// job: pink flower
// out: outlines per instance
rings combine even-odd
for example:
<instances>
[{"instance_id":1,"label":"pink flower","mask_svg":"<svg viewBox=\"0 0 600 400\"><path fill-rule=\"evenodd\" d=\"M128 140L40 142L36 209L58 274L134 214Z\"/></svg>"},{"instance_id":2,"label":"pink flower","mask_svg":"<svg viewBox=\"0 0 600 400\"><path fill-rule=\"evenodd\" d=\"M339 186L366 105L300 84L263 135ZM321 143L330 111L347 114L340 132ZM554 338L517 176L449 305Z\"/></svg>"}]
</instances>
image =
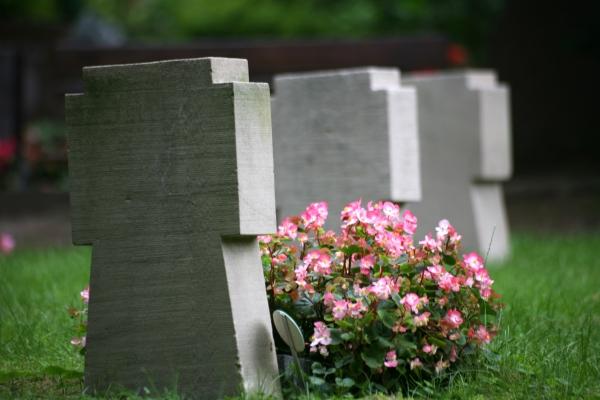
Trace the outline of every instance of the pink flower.
<instances>
[{"instance_id":1,"label":"pink flower","mask_svg":"<svg viewBox=\"0 0 600 400\"><path fill-rule=\"evenodd\" d=\"M288 218L287 218L282 221L282 223L278 228L278 235L282 236L287 238L294 239L297 237L297 232L298 228L296 224L292 223L290 219Z\"/></svg>"},{"instance_id":2,"label":"pink flower","mask_svg":"<svg viewBox=\"0 0 600 400\"><path fill-rule=\"evenodd\" d=\"M7 254L9 254L14 250L15 246L15 241L12 235L8 233L1 233L0 236L0 253Z\"/></svg>"},{"instance_id":3,"label":"pink flower","mask_svg":"<svg viewBox=\"0 0 600 400\"><path fill-rule=\"evenodd\" d=\"M271 242L272 241L272 237L269 235L259 235L257 237L260 243L267 244Z\"/></svg>"},{"instance_id":4,"label":"pink flower","mask_svg":"<svg viewBox=\"0 0 600 400\"><path fill-rule=\"evenodd\" d=\"M396 351L394 350L387 352L386 357L384 363L385 366L389 368L395 368L398 364Z\"/></svg>"},{"instance_id":5,"label":"pink flower","mask_svg":"<svg viewBox=\"0 0 600 400\"><path fill-rule=\"evenodd\" d=\"M359 300L355 303L348 303L348 314L353 318L360 318L362 317L362 313L366 311L367 307L363 304L361 300Z\"/></svg>"},{"instance_id":6,"label":"pink flower","mask_svg":"<svg viewBox=\"0 0 600 400\"><path fill-rule=\"evenodd\" d=\"M404 333L408 330L406 326L403 325L401 321L397 321L394 326L393 325L392 331L396 333Z\"/></svg>"},{"instance_id":7,"label":"pink flower","mask_svg":"<svg viewBox=\"0 0 600 400\"><path fill-rule=\"evenodd\" d=\"M413 370L417 368L419 368L423 366L423 365L420 359L418 358L414 358L414 359L410 361L410 369Z\"/></svg>"},{"instance_id":8,"label":"pink flower","mask_svg":"<svg viewBox=\"0 0 600 400\"><path fill-rule=\"evenodd\" d=\"M306 209L300 216L304 225L307 230L319 228L323 226L328 215L328 206L327 202L316 202L310 204Z\"/></svg>"},{"instance_id":9,"label":"pink flower","mask_svg":"<svg viewBox=\"0 0 600 400\"><path fill-rule=\"evenodd\" d=\"M332 343L331 333L326 324L320 321L314 322L314 332L310 346L311 347L310 351L313 352L317 351L317 348L319 348L322 355L324 356L328 355L326 346Z\"/></svg>"},{"instance_id":10,"label":"pink flower","mask_svg":"<svg viewBox=\"0 0 600 400\"><path fill-rule=\"evenodd\" d=\"M416 314L418 313L423 304L429 303L427 297L419 298L418 294L412 293L408 293L401 299L400 303L404 306L407 311L411 311Z\"/></svg>"},{"instance_id":11,"label":"pink flower","mask_svg":"<svg viewBox=\"0 0 600 400\"><path fill-rule=\"evenodd\" d=\"M335 298L332 292L326 292L323 297L323 302L325 306L329 308L333 306Z\"/></svg>"},{"instance_id":12,"label":"pink flower","mask_svg":"<svg viewBox=\"0 0 600 400\"><path fill-rule=\"evenodd\" d=\"M82 338L76 337L72 338L70 342L73 346L77 347L82 348L86 347L86 336L80 337Z\"/></svg>"},{"instance_id":13,"label":"pink flower","mask_svg":"<svg viewBox=\"0 0 600 400\"><path fill-rule=\"evenodd\" d=\"M455 362L457 359L458 358L457 347L453 345L451 349L450 356L450 362Z\"/></svg>"},{"instance_id":14,"label":"pink flower","mask_svg":"<svg viewBox=\"0 0 600 400\"><path fill-rule=\"evenodd\" d=\"M346 228L359 222L368 223L369 221L366 210L361 207L361 199L359 199L350 203L345 206L341 213L342 228Z\"/></svg>"},{"instance_id":15,"label":"pink flower","mask_svg":"<svg viewBox=\"0 0 600 400\"><path fill-rule=\"evenodd\" d=\"M466 254L463 256L463 260L467 269L473 273L475 273L484 267L483 260L476 252L473 252Z\"/></svg>"},{"instance_id":16,"label":"pink flower","mask_svg":"<svg viewBox=\"0 0 600 400\"><path fill-rule=\"evenodd\" d=\"M85 304L88 304L89 300L89 286L87 286L84 290L80 292L80 296L82 300Z\"/></svg>"},{"instance_id":17,"label":"pink flower","mask_svg":"<svg viewBox=\"0 0 600 400\"><path fill-rule=\"evenodd\" d=\"M405 210L402 217L403 217L403 231L408 234L413 236L417 228L417 217L413 215L411 211L409 210Z\"/></svg>"},{"instance_id":18,"label":"pink flower","mask_svg":"<svg viewBox=\"0 0 600 400\"><path fill-rule=\"evenodd\" d=\"M419 242L420 245L427 251L432 252L441 251L441 242L438 240L434 239L428 234L426 234L424 239Z\"/></svg>"},{"instance_id":19,"label":"pink flower","mask_svg":"<svg viewBox=\"0 0 600 400\"><path fill-rule=\"evenodd\" d=\"M460 279L447 272L445 272L439 277L438 282L438 286L443 290L447 292L453 291L454 292L460 292Z\"/></svg>"},{"instance_id":20,"label":"pink flower","mask_svg":"<svg viewBox=\"0 0 600 400\"><path fill-rule=\"evenodd\" d=\"M441 359L435 364L435 369L436 373L439 373L445 369L448 368L449 364L449 362Z\"/></svg>"},{"instance_id":21,"label":"pink flower","mask_svg":"<svg viewBox=\"0 0 600 400\"><path fill-rule=\"evenodd\" d=\"M302 288L306 288L307 284L306 279L308 275L308 266L304 263L299 263L296 269L295 268L296 283Z\"/></svg>"},{"instance_id":22,"label":"pink flower","mask_svg":"<svg viewBox=\"0 0 600 400\"><path fill-rule=\"evenodd\" d=\"M433 265L428 267L424 273L425 278L435 280L437 281L442 274L446 272L443 266L439 265Z\"/></svg>"},{"instance_id":23,"label":"pink flower","mask_svg":"<svg viewBox=\"0 0 600 400\"><path fill-rule=\"evenodd\" d=\"M343 319L348 311L348 302L345 300L335 300L332 312L334 319L337 320Z\"/></svg>"},{"instance_id":24,"label":"pink flower","mask_svg":"<svg viewBox=\"0 0 600 400\"><path fill-rule=\"evenodd\" d=\"M448 220L444 219L439 221L438 225L435 229L436 231L436 235L438 239L445 239L449 232L449 230L451 226Z\"/></svg>"},{"instance_id":25,"label":"pink flower","mask_svg":"<svg viewBox=\"0 0 600 400\"><path fill-rule=\"evenodd\" d=\"M416 327L426 326L428 324L430 313L428 312L423 312L423 313L414 317L414 323Z\"/></svg>"},{"instance_id":26,"label":"pink flower","mask_svg":"<svg viewBox=\"0 0 600 400\"><path fill-rule=\"evenodd\" d=\"M274 265L278 265L284 263L287 259L287 255L283 253L279 254L279 255L272 257L272 264Z\"/></svg>"},{"instance_id":27,"label":"pink flower","mask_svg":"<svg viewBox=\"0 0 600 400\"><path fill-rule=\"evenodd\" d=\"M490 343L492 337L490 333L489 333L484 325L479 325L477 329L473 331L473 328L470 328L468 333L468 337L477 343L481 344L485 344Z\"/></svg>"},{"instance_id":28,"label":"pink flower","mask_svg":"<svg viewBox=\"0 0 600 400\"><path fill-rule=\"evenodd\" d=\"M450 329L455 329L459 327L463 322L463 320L461 312L455 309L452 309L447 312L445 316L441 321L444 326Z\"/></svg>"},{"instance_id":29,"label":"pink flower","mask_svg":"<svg viewBox=\"0 0 600 400\"><path fill-rule=\"evenodd\" d=\"M308 235L306 233L302 232L297 234L297 240L301 243L303 244L307 242L308 240Z\"/></svg>"},{"instance_id":30,"label":"pink flower","mask_svg":"<svg viewBox=\"0 0 600 400\"><path fill-rule=\"evenodd\" d=\"M364 296L368 295L369 291L370 291L370 287L361 287L359 283L355 283L353 286L353 289L355 296Z\"/></svg>"},{"instance_id":31,"label":"pink flower","mask_svg":"<svg viewBox=\"0 0 600 400\"><path fill-rule=\"evenodd\" d=\"M369 290L370 292L374 294L380 299L384 300L389 298L393 293L397 293L399 289L396 283L388 276L384 276L373 283Z\"/></svg>"},{"instance_id":32,"label":"pink flower","mask_svg":"<svg viewBox=\"0 0 600 400\"><path fill-rule=\"evenodd\" d=\"M392 202L387 201L383 203L382 208L382 212L385 217L390 221L395 221L399 219L400 217L400 207Z\"/></svg>"},{"instance_id":33,"label":"pink flower","mask_svg":"<svg viewBox=\"0 0 600 400\"><path fill-rule=\"evenodd\" d=\"M422 350L424 353L433 355L437 352L438 346L426 343L425 344L422 349Z\"/></svg>"},{"instance_id":34,"label":"pink flower","mask_svg":"<svg viewBox=\"0 0 600 400\"><path fill-rule=\"evenodd\" d=\"M375 262L375 257L370 254L365 256L360 259L360 272L364 275L369 275L373 267Z\"/></svg>"},{"instance_id":35,"label":"pink flower","mask_svg":"<svg viewBox=\"0 0 600 400\"><path fill-rule=\"evenodd\" d=\"M312 267L315 272L323 275L327 275L331 274L331 262L332 260L329 254L327 249L316 249L308 252L304 259L304 263Z\"/></svg>"}]
</instances>

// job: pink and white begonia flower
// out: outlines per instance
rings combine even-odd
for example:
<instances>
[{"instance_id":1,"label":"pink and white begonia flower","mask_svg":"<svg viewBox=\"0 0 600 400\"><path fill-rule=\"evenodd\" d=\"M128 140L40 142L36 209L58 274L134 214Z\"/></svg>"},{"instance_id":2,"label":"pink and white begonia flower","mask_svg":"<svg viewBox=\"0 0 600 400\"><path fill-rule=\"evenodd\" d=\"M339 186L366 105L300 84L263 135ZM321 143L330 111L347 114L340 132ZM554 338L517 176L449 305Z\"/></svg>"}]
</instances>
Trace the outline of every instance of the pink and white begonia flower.
<instances>
[{"instance_id":1,"label":"pink and white begonia flower","mask_svg":"<svg viewBox=\"0 0 600 400\"><path fill-rule=\"evenodd\" d=\"M369 290L372 293L376 295L379 299L384 300L388 299L392 294L397 293L399 289L396 283L388 276L383 276L385 277L380 278L375 282L371 286Z\"/></svg>"},{"instance_id":2,"label":"pink and white begonia flower","mask_svg":"<svg viewBox=\"0 0 600 400\"><path fill-rule=\"evenodd\" d=\"M476 252L473 252L463 255L463 261L467 270L472 271L470 272L475 273L484 268L484 266L483 259Z\"/></svg>"},{"instance_id":3,"label":"pink and white begonia flower","mask_svg":"<svg viewBox=\"0 0 600 400\"><path fill-rule=\"evenodd\" d=\"M80 292L80 296L82 300L85 304L88 304L89 300L89 287L88 285L85 289Z\"/></svg>"},{"instance_id":4,"label":"pink and white begonia flower","mask_svg":"<svg viewBox=\"0 0 600 400\"><path fill-rule=\"evenodd\" d=\"M367 307L363 304L361 300L356 301L358 302L352 303L348 303L348 310L347 312L349 316L356 319L357 318L362 318L364 312L367 311Z\"/></svg>"},{"instance_id":5,"label":"pink and white begonia flower","mask_svg":"<svg viewBox=\"0 0 600 400\"><path fill-rule=\"evenodd\" d=\"M433 238L428 234L426 234L423 240L419 241L419 244L426 250L430 252L440 252L442 249L442 245L440 241Z\"/></svg>"},{"instance_id":6,"label":"pink and white begonia flower","mask_svg":"<svg viewBox=\"0 0 600 400\"><path fill-rule=\"evenodd\" d=\"M420 368L424 365L423 364L419 358L414 358L414 359L410 361L410 369L413 370L419 368Z\"/></svg>"},{"instance_id":7,"label":"pink and white begonia flower","mask_svg":"<svg viewBox=\"0 0 600 400\"><path fill-rule=\"evenodd\" d=\"M489 332L484 325L479 325L475 331L472 327L471 327L468 332L468 337L474 341L480 344L485 344L490 343L492 336Z\"/></svg>"},{"instance_id":8,"label":"pink and white begonia flower","mask_svg":"<svg viewBox=\"0 0 600 400\"><path fill-rule=\"evenodd\" d=\"M435 345L427 343L425 343L425 344L422 348L422 350L424 353L434 355L437 351L438 347Z\"/></svg>"},{"instance_id":9,"label":"pink and white begonia flower","mask_svg":"<svg viewBox=\"0 0 600 400\"><path fill-rule=\"evenodd\" d=\"M413 320L416 327L420 327L425 326L428 324L430 315L432 315L428 312L424 312L420 314L415 316Z\"/></svg>"},{"instance_id":10,"label":"pink and white begonia flower","mask_svg":"<svg viewBox=\"0 0 600 400\"><path fill-rule=\"evenodd\" d=\"M324 305L328 308L332 308L334 304L335 297L334 297L333 293L329 292L326 292L323 297L323 301Z\"/></svg>"},{"instance_id":11,"label":"pink and white begonia flower","mask_svg":"<svg viewBox=\"0 0 600 400\"><path fill-rule=\"evenodd\" d=\"M296 224L293 223L290 219L291 218L287 218L282 221L282 223L278 228L278 235L288 238L292 239L296 239L297 235L298 228Z\"/></svg>"},{"instance_id":12,"label":"pink and white begonia flower","mask_svg":"<svg viewBox=\"0 0 600 400\"><path fill-rule=\"evenodd\" d=\"M333 316L335 320L339 320L343 319L346 315L348 311L348 302L345 300L334 300L334 305L332 311Z\"/></svg>"},{"instance_id":13,"label":"pink and white begonia flower","mask_svg":"<svg viewBox=\"0 0 600 400\"><path fill-rule=\"evenodd\" d=\"M418 221L416 216L409 210L405 210L402 216L403 222L403 231L408 234L413 236L417 228L417 223Z\"/></svg>"},{"instance_id":14,"label":"pink and white begonia flower","mask_svg":"<svg viewBox=\"0 0 600 400\"><path fill-rule=\"evenodd\" d=\"M439 276L437 283L439 287L443 290L447 292L460 292L460 279L450 273L446 272Z\"/></svg>"},{"instance_id":15,"label":"pink and white begonia flower","mask_svg":"<svg viewBox=\"0 0 600 400\"><path fill-rule=\"evenodd\" d=\"M404 306L407 311L411 311L416 314L418 313L420 308L425 304L427 304L429 300L426 296L420 297L416 294L411 292L406 294L401 300L400 303Z\"/></svg>"},{"instance_id":16,"label":"pink and white begonia flower","mask_svg":"<svg viewBox=\"0 0 600 400\"><path fill-rule=\"evenodd\" d=\"M396 351L394 350L390 350L392 351L387 352L386 357L384 363L385 366L389 368L393 368L397 367L398 364Z\"/></svg>"},{"instance_id":17,"label":"pink and white begonia flower","mask_svg":"<svg viewBox=\"0 0 600 400\"><path fill-rule=\"evenodd\" d=\"M312 230L317 229L323 226L327 218L328 214L328 206L327 202L316 202L310 204L306 209L300 216L301 219L304 225L307 230Z\"/></svg>"},{"instance_id":18,"label":"pink and white begonia flower","mask_svg":"<svg viewBox=\"0 0 600 400\"><path fill-rule=\"evenodd\" d=\"M448 310L441 322L442 322L443 326L444 326L451 329L455 329L457 328L464 322L462 316L461 312L455 309L450 309L452 310Z\"/></svg>"},{"instance_id":19,"label":"pink and white begonia flower","mask_svg":"<svg viewBox=\"0 0 600 400\"><path fill-rule=\"evenodd\" d=\"M303 260L305 264L312 268L314 272L323 275L327 275L331 274L331 265L332 259L327 249L316 249L309 251Z\"/></svg>"},{"instance_id":20,"label":"pink and white begonia flower","mask_svg":"<svg viewBox=\"0 0 600 400\"><path fill-rule=\"evenodd\" d=\"M267 244L271 242L272 240L272 236L270 235L258 235L260 236L256 236L260 243L261 242L265 244Z\"/></svg>"},{"instance_id":21,"label":"pink and white begonia flower","mask_svg":"<svg viewBox=\"0 0 600 400\"><path fill-rule=\"evenodd\" d=\"M365 256L360 259L360 271L363 275L367 275L368 276L373 268L375 261L375 257L371 254Z\"/></svg>"},{"instance_id":22,"label":"pink and white begonia flower","mask_svg":"<svg viewBox=\"0 0 600 400\"><path fill-rule=\"evenodd\" d=\"M308 275L308 266L304 263L300 262L297 266L295 270L296 284L298 284L301 288L305 288L307 284L306 279Z\"/></svg>"},{"instance_id":23,"label":"pink and white begonia flower","mask_svg":"<svg viewBox=\"0 0 600 400\"><path fill-rule=\"evenodd\" d=\"M310 346L312 352L314 347L316 352L316 347L325 347L332 343L331 334L329 329L324 322L320 321L314 322L314 333L311 339L312 339Z\"/></svg>"},{"instance_id":24,"label":"pink and white begonia flower","mask_svg":"<svg viewBox=\"0 0 600 400\"><path fill-rule=\"evenodd\" d=\"M82 338L76 337L72 338L70 342L73 346L81 348L85 348L86 346L86 336L80 337Z\"/></svg>"}]
</instances>

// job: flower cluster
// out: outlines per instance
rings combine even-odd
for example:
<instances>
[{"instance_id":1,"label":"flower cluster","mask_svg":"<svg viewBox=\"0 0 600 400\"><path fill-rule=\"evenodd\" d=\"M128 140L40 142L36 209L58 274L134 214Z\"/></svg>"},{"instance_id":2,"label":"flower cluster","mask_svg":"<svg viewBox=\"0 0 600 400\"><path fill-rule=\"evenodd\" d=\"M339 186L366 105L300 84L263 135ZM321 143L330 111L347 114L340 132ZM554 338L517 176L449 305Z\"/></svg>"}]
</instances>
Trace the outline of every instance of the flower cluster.
<instances>
[{"instance_id":1,"label":"flower cluster","mask_svg":"<svg viewBox=\"0 0 600 400\"><path fill-rule=\"evenodd\" d=\"M87 315L90 291L89 293L89 285L80 292L81 304L80 308L72 307L68 309L69 316L75 321L75 328L76 336L73 337L70 342L75 348L79 349L81 354L85 354L86 344L87 322Z\"/></svg>"},{"instance_id":2,"label":"flower cluster","mask_svg":"<svg viewBox=\"0 0 600 400\"><path fill-rule=\"evenodd\" d=\"M413 239L417 226L417 219L408 209L402 212L399 206L390 202L370 202L363 206L360 199L348 204L341 213L341 230L339 234L323 228L328 215L326 202L312 203L301 215L285 218L276 235L260 236L259 240L269 303L272 309L283 309L292 315L304 330L313 362L311 381L323 390L339 391L341 385L348 391L359 393L377 388L383 391L396 391L407 381L440 373L491 340L497 330L494 316L501 307L492 288L493 283L481 257L474 252L459 257L461 237L447 220L440 221L434 232L417 242Z\"/></svg>"}]
</instances>

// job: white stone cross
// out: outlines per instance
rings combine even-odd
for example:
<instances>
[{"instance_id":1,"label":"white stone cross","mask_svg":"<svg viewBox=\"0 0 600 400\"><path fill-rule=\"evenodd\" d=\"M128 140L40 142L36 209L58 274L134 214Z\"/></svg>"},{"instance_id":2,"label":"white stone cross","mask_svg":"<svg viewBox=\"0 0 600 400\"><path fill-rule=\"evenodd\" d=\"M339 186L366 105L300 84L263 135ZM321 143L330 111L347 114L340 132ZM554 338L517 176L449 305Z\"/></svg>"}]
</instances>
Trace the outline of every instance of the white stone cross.
<instances>
[{"instance_id":1,"label":"white stone cross","mask_svg":"<svg viewBox=\"0 0 600 400\"><path fill-rule=\"evenodd\" d=\"M467 71L408 77L404 82L417 88L422 169L423 200L407 205L419 218L420 234L431 231L440 219L447 218L462 235L465 250L475 250L485 257L489 249L489 260L500 260L508 256L510 250L509 231L500 181L509 179L512 169L509 100L509 91L506 86L498 84L494 73L490 71Z\"/></svg>"},{"instance_id":2,"label":"white stone cross","mask_svg":"<svg viewBox=\"0 0 600 400\"><path fill-rule=\"evenodd\" d=\"M415 201L420 199L419 146L417 132L416 98L414 89L401 86L399 70L390 68L362 68L319 72L281 75L275 78L275 95L272 104L277 209L279 219L300 213L311 202L324 200L329 203L330 216L328 228L339 227L339 213L346 204L358 198L369 200Z\"/></svg>"},{"instance_id":3,"label":"white stone cross","mask_svg":"<svg viewBox=\"0 0 600 400\"><path fill-rule=\"evenodd\" d=\"M256 235L276 231L269 85L248 82L247 60L214 58L205 58L83 68L85 94L66 95L73 235L75 245L93 245L85 382L95 392L112 386L139 389L143 387L174 388L193 398L218 398L244 390L258 389L278 393L276 357Z\"/></svg>"}]
</instances>

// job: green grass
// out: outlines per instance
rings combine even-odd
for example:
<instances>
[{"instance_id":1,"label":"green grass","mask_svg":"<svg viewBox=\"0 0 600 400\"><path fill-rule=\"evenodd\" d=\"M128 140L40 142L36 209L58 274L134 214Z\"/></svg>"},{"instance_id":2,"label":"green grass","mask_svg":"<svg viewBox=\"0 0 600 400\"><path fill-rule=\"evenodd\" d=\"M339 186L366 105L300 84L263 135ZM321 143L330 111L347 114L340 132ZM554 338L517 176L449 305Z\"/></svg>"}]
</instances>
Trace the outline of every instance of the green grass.
<instances>
[{"instance_id":1,"label":"green grass","mask_svg":"<svg viewBox=\"0 0 600 400\"><path fill-rule=\"evenodd\" d=\"M600 235L586 235L565 238L526 235L520 234L513 241L513 259L505 265L492 268L492 276L496 281L496 288L507 305L502 318L502 331L492 345L484 367L459 370L450 377L450 382L434 382L417 389L411 396L450 399L529 399L600 398ZM70 248L39 251L19 251L8 257L0 258L0 398L81 397L82 358L71 348L72 324L66 312L67 307L78 302L79 292L88 280L90 251ZM172 394L160 398L177 398Z\"/></svg>"}]
</instances>

